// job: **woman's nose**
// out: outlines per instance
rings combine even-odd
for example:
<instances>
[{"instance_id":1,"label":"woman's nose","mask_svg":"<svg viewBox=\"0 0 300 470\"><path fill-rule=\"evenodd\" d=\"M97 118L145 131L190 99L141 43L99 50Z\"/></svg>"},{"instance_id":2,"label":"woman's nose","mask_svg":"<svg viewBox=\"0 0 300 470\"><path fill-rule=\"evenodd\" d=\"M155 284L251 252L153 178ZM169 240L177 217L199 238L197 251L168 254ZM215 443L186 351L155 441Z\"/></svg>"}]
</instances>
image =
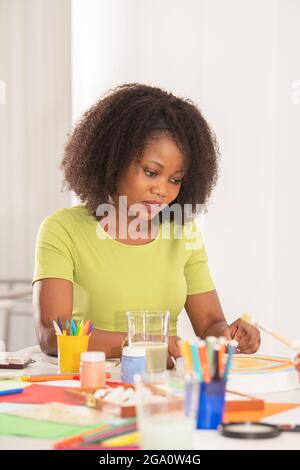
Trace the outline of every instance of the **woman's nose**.
<instances>
[{"instance_id":1,"label":"woman's nose","mask_svg":"<svg viewBox=\"0 0 300 470\"><path fill-rule=\"evenodd\" d=\"M160 183L157 182L157 184L153 185L152 190L152 194L156 194L160 196L161 197L165 198L167 195L166 183L165 183L162 181L158 182Z\"/></svg>"}]
</instances>

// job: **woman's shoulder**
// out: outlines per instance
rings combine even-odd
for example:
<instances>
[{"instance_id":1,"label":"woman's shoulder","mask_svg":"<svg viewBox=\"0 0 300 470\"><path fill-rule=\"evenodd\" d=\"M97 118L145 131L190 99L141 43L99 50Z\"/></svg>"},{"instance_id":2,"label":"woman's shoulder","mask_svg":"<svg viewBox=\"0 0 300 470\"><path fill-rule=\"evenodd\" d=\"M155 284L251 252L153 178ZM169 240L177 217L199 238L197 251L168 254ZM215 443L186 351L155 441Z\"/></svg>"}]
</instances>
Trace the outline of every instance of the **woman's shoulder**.
<instances>
[{"instance_id":1,"label":"woman's shoulder","mask_svg":"<svg viewBox=\"0 0 300 470\"><path fill-rule=\"evenodd\" d=\"M51 214L46 217L42 222L41 227L50 227L59 226L64 229L68 231L74 229L78 223L82 226L82 224L90 224L94 219L92 215L89 212L86 206L82 204L67 208L62 208L57 210Z\"/></svg>"}]
</instances>

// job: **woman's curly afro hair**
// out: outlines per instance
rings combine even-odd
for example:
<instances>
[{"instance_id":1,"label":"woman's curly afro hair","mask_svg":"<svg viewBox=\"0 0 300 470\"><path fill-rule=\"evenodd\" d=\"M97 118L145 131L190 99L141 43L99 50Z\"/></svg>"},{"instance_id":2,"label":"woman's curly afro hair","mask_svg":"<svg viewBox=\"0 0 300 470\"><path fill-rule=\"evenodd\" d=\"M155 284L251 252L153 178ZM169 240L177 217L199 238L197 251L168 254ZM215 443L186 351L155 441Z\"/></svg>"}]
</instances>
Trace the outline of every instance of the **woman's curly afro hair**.
<instances>
[{"instance_id":1,"label":"woman's curly afro hair","mask_svg":"<svg viewBox=\"0 0 300 470\"><path fill-rule=\"evenodd\" d=\"M205 205L217 180L218 147L214 134L198 109L190 100L177 97L157 87L133 83L120 86L111 91L90 108L77 123L66 144L62 165L66 186L75 192L94 217L99 204L110 202L110 195L115 194L118 179L134 160L141 157L149 139L163 133L172 137L185 157L185 175L177 198L172 204L179 203L184 213L184 204L192 204L192 214L197 215L197 204Z\"/></svg>"}]
</instances>

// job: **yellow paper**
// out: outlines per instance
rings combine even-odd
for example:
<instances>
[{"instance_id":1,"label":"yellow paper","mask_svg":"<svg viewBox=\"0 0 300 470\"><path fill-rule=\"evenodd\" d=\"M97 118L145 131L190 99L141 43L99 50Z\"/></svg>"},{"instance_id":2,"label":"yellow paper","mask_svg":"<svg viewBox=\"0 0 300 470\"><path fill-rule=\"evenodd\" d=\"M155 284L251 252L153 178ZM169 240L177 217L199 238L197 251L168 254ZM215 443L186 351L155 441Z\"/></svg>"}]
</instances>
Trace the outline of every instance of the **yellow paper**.
<instances>
[{"instance_id":1,"label":"yellow paper","mask_svg":"<svg viewBox=\"0 0 300 470\"><path fill-rule=\"evenodd\" d=\"M138 444L140 439L140 434L136 431L131 433L116 437L113 437L105 440L100 443L104 447L108 447L112 446L113 447L130 445L131 444Z\"/></svg>"}]
</instances>

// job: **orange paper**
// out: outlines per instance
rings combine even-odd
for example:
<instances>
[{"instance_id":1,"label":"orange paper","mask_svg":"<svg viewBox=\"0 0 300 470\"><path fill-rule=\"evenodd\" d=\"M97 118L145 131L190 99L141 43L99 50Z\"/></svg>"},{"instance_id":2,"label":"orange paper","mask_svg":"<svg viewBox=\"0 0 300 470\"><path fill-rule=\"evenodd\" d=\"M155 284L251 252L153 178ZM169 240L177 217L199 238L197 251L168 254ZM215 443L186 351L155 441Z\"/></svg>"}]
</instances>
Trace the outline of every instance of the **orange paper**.
<instances>
[{"instance_id":1,"label":"orange paper","mask_svg":"<svg viewBox=\"0 0 300 470\"><path fill-rule=\"evenodd\" d=\"M223 422L229 422L250 421L257 421L261 420L266 417L285 411L295 408L299 407L300 403L265 403L264 409L260 410L244 411L237 411L225 412L224 418Z\"/></svg>"},{"instance_id":2,"label":"orange paper","mask_svg":"<svg viewBox=\"0 0 300 470\"><path fill-rule=\"evenodd\" d=\"M56 402L77 405L73 401L66 399L64 392L65 388L66 387L44 385L42 384L31 384L33 385L26 386L21 394L15 395L9 395L0 397L0 402L25 403L34 403L38 404L43 403Z\"/></svg>"}]
</instances>

